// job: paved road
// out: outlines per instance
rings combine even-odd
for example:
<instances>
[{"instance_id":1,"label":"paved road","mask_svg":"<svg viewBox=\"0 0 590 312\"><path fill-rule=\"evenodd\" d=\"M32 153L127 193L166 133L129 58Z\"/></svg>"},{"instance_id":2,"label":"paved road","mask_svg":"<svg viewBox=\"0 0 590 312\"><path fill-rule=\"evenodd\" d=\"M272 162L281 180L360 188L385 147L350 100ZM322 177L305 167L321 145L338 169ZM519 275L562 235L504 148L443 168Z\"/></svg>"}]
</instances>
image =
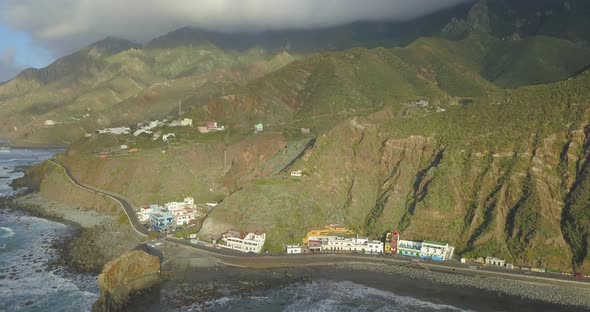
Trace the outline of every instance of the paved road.
<instances>
[{"instance_id":1,"label":"paved road","mask_svg":"<svg viewBox=\"0 0 590 312\"><path fill-rule=\"evenodd\" d=\"M110 192L103 190L84 184L80 182L74 177L69 169L63 165L59 163L54 160L48 160L53 164L63 169L66 175L73 184L82 189L108 197L118 203L126 214L133 228L139 235L144 236L148 236L148 231L142 223L138 221L136 210L132 202L121 195Z\"/></svg>"},{"instance_id":2,"label":"paved road","mask_svg":"<svg viewBox=\"0 0 590 312\"><path fill-rule=\"evenodd\" d=\"M182 245L197 252L205 253L215 258L220 262L229 265L252 267L281 267L315 265L322 265L334 263L387 263L405 266L409 265L421 267L427 269L467 274L477 276L485 276L533 282L551 283L557 285L566 285L590 288L590 279L576 279L570 276L548 273L540 273L516 270L509 270L498 268L481 266L477 269L470 268L470 266L453 261L449 262L438 262L423 260L417 262L412 258L398 256L391 257L371 255L349 254L336 255L332 254L286 255L282 254L272 255L248 254L230 250L214 248L212 244L202 242L197 245L191 243L186 240L171 237L167 237L166 240L177 245ZM48 161L63 169L67 176L73 184L80 188L109 197L118 203L122 207L135 231L142 236L147 236L148 232L143 224L139 222L134 206L131 201L120 195L83 184L76 179L68 168L53 160Z\"/></svg>"}]
</instances>

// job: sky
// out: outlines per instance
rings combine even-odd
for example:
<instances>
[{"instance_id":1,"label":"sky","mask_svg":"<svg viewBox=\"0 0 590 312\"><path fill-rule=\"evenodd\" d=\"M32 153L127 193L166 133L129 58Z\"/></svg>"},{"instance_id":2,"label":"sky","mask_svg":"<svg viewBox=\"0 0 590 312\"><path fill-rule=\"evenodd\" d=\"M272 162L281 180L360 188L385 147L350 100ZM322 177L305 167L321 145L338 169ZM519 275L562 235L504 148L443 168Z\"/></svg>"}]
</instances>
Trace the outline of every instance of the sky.
<instances>
[{"instance_id":1,"label":"sky","mask_svg":"<svg viewBox=\"0 0 590 312\"><path fill-rule=\"evenodd\" d=\"M470 0L0 0L0 81L10 79L21 70L30 67L43 67L60 57L74 52L94 42L109 36L124 38L141 43L181 27L190 26L225 32L270 30L274 29L326 27L358 21L377 20L406 20L425 15Z\"/></svg>"}]
</instances>

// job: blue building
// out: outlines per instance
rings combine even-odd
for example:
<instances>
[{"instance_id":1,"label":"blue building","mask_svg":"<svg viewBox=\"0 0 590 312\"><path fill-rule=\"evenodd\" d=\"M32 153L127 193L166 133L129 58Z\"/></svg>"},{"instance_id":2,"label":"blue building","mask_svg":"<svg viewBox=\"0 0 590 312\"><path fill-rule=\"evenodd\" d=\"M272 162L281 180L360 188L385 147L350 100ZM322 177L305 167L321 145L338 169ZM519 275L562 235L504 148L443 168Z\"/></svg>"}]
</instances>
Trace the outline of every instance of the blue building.
<instances>
[{"instance_id":1,"label":"blue building","mask_svg":"<svg viewBox=\"0 0 590 312\"><path fill-rule=\"evenodd\" d=\"M167 229L173 224L174 218L172 214L170 212L166 211L161 211L159 212L154 212L150 213L150 222L153 228L157 231L165 229Z\"/></svg>"}]
</instances>

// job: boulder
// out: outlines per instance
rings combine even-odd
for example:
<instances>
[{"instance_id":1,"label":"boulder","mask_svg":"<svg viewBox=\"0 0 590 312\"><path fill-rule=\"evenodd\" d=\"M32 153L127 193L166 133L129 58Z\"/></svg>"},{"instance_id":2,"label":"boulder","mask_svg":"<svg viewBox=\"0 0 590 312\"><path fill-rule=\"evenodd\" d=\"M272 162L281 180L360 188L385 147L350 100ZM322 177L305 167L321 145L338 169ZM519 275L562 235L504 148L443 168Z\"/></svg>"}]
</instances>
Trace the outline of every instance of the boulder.
<instances>
[{"instance_id":1,"label":"boulder","mask_svg":"<svg viewBox=\"0 0 590 312\"><path fill-rule=\"evenodd\" d=\"M130 295L144 290L159 286L160 280L160 259L145 252L140 250L135 250L126 253L114 260L107 263L98 278L98 283L100 291L100 297L93 306L92 312L107 312L123 311L125 305L128 301Z\"/></svg>"}]
</instances>

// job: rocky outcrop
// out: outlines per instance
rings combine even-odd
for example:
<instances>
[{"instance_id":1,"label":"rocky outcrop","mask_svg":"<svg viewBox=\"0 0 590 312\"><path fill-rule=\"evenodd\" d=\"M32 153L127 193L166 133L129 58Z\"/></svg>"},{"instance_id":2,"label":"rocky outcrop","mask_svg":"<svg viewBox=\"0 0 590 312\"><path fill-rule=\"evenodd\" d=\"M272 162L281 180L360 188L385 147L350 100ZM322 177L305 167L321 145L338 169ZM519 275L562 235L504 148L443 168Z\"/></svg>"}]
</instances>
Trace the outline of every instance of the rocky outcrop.
<instances>
[{"instance_id":1,"label":"rocky outcrop","mask_svg":"<svg viewBox=\"0 0 590 312\"><path fill-rule=\"evenodd\" d=\"M58 246L59 252L58 264L64 265L73 269L79 272L87 272L100 273L101 269L109 262L131 250L141 243L141 239L130 226L121 224L115 221L103 225L80 229L78 233L62 243L62 246Z\"/></svg>"},{"instance_id":2,"label":"rocky outcrop","mask_svg":"<svg viewBox=\"0 0 590 312\"><path fill-rule=\"evenodd\" d=\"M106 264L98 278L98 283L100 291L100 297L93 306L92 312L107 312L122 311L131 294L151 288L159 286L160 280L160 258L150 255L142 251L136 250L127 253L116 259Z\"/></svg>"}]
</instances>

